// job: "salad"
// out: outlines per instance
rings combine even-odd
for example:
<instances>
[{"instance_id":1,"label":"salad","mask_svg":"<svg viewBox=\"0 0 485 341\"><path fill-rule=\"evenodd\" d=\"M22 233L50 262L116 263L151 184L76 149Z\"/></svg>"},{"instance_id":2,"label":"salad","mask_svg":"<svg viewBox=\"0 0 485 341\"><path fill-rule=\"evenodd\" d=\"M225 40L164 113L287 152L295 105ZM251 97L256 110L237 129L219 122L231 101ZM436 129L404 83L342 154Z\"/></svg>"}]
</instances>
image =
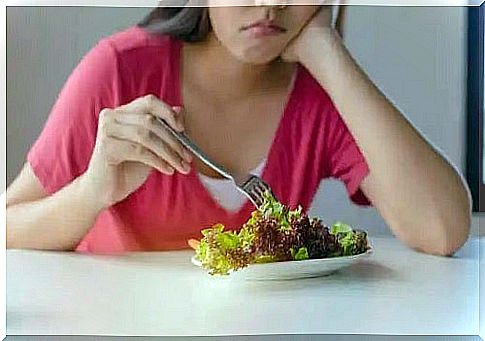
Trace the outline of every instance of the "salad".
<instances>
[{"instance_id":1,"label":"salad","mask_svg":"<svg viewBox=\"0 0 485 341\"><path fill-rule=\"evenodd\" d=\"M225 275L243 268L251 264L286 261L294 261L355 255L365 253L369 248L366 231L354 230L349 225L339 222L329 227L324 225L320 219L315 218L311 219L303 213L301 206L294 210L290 209L276 200L271 194L267 193L263 204L257 210L253 211L251 217L238 232L234 231L225 231L223 224L217 224L210 228L202 231L203 239L199 242L189 241L190 245L196 250L196 258L201 264L203 268L208 270L211 275Z\"/></svg>"}]
</instances>

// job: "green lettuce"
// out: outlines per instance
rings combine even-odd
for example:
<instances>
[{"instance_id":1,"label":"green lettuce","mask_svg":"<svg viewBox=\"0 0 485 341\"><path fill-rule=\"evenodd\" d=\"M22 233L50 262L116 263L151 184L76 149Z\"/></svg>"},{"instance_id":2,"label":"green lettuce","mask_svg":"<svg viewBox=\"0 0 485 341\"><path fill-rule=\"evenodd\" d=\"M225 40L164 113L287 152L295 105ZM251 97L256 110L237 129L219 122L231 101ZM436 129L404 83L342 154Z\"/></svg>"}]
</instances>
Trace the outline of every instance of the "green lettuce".
<instances>
[{"instance_id":1,"label":"green lettuce","mask_svg":"<svg viewBox=\"0 0 485 341\"><path fill-rule=\"evenodd\" d=\"M304 260L309 259L308 251L306 247L301 247L296 253L294 249L291 249L291 253L294 260Z\"/></svg>"},{"instance_id":2,"label":"green lettuce","mask_svg":"<svg viewBox=\"0 0 485 341\"><path fill-rule=\"evenodd\" d=\"M264 203L256 210L252 212L251 216L238 232L234 231L225 231L224 225L218 223L211 228L202 230L203 237L196 251L196 257L210 274L226 275L233 271L240 269L252 263L266 263L282 260L275 254L269 254L261 250L259 244L255 243L257 237L255 231L261 232L261 228L275 225L265 225L269 220L276 221L278 230L287 236L291 236L294 224L301 224L303 219L309 219L306 215L302 213L302 207L292 210L275 199L270 193L266 193ZM337 221L330 229L323 230L335 236L335 240L339 247L329 253L326 257L333 257L353 255L365 252L367 248L367 234L363 231L353 230L351 226ZM288 246L292 259L296 261L310 259L307 247L310 247L312 240L306 240L301 247ZM324 225L318 225L323 229Z\"/></svg>"},{"instance_id":3,"label":"green lettuce","mask_svg":"<svg viewBox=\"0 0 485 341\"><path fill-rule=\"evenodd\" d=\"M342 223L343 222L336 222L331 228L330 232L335 235L336 235L339 233L347 233L352 232L352 229L350 225Z\"/></svg>"},{"instance_id":4,"label":"green lettuce","mask_svg":"<svg viewBox=\"0 0 485 341\"><path fill-rule=\"evenodd\" d=\"M294 210L290 210L284 205L280 202L274 198L275 197L268 192L264 196L264 203L260 206L258 210L266 220L272 218L277 220L279 227L280 231L288 231L290 228L290 219L300 219L301 215L302 207L300 206Z\"/></svg>"}]
</instances>

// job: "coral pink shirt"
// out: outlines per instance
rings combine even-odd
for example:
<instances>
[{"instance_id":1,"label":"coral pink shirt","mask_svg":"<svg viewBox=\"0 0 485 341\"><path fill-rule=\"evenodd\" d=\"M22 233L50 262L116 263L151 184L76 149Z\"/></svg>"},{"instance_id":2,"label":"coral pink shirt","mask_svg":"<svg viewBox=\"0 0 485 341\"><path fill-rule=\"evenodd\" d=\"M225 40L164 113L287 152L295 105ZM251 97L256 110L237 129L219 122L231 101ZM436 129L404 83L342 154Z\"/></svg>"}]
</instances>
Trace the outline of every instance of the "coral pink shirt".
<instances>
[{"instance_id":1,"label":"coral pink shirt","mask_svg":"<svg viewBox=\"0 0 485 341\"><path fill-rule=\"evenodd\" d=\"M138 27L133 27L101 40L82 60L67 80L51 112L43 131L28 154L27 159L46 191L51 194L67 185L86 170L95 144L98 116L102 108L113 107L128 103L138 97L151 93L172 106L181 105L181 87L179 75L182 42L171 37L150 35ZM299 65L294 84L271 145L262 176L282 202L294 207L300 204L305 208L309 207L322 179L332 177L344 181L350 197L356 204L370 205L359 186L370 170L356 143L326 92L303 66ZM77 247L77 251L100 253L178 249L187 247L186 241L190 238L200 238L200 230L221 222L229 229L237 229L248 219L253 208L248 200L237 212L226 211L210 194L202 183L196 170L192 169L191 174L167 176L153 170L143 185L124 200L102 212L95 223Z\"/></svg>"}]
</instances>

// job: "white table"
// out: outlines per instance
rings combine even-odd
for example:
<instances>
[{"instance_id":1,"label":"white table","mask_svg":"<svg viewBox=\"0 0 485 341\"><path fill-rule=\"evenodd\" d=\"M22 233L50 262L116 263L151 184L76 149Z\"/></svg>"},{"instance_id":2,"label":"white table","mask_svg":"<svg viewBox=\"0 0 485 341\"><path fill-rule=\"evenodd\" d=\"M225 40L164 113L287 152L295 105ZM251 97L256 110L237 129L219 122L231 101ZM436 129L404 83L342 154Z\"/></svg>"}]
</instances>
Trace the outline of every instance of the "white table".
<instances>
[{"instance_id":1,"label":"white table","mask_svg":"<svg viewBox=\"0 0 485 341\"><path fill-rule=\"evenodd\" d=\"M174 335L296 334L352 334L357 333L380 334L422 334L477 335L479 326L478 277L478 248L485 240L471 239L455 258L445 258L421 254L410 250L393 238L371 238L376 252L371 258L329 277L279 282L250 282L213 278L189 262L192 252L140 253L117 257L106 257L59 253L9 250L7 254L7 335L25 334Z\"/></svg>"}]
</instances>

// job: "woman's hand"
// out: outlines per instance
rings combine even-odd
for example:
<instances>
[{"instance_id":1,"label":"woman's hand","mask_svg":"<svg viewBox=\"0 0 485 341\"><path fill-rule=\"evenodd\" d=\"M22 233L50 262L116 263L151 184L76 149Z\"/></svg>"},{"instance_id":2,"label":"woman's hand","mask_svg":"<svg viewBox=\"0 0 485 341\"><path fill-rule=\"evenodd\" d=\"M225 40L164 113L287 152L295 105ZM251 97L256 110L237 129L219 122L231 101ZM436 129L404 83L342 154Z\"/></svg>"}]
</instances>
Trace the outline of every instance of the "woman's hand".
<instances>
[{"instance_id":1,"label":"woman's hand","mask_svg":"<svg viewBox=\"0 0 485 341\"><path fill-rule=\"evenodd\" d=\"M96 142L88 169L82 177L85 184L96 187L97 199L103 207L108 207L122 200L144 183L151 169L155 169L166 175L171 175L176 171L186 175L190 170L191 154L154 118L158 117L163 119L178 131L184 131L183 116L180 110L174 109L154 96L148 95L137 99L126 105L113 109L104 109L100 114Z\"/></svg>"},{"instance_id":2,"label":"woman's hand","mask_svg":"<svg viewBox=\"0 0 485 341\"><path fill-rule=\"evenodd\" d=\"M332 20L332 6L320 6L310 18L297 35L290 41L281 55L282 59L288 62L300 62L302 53L308 48L317 42L321 41L325 35L338 35L337 31L333 29L331 24Z\"/></svg>"}]
</instances>

